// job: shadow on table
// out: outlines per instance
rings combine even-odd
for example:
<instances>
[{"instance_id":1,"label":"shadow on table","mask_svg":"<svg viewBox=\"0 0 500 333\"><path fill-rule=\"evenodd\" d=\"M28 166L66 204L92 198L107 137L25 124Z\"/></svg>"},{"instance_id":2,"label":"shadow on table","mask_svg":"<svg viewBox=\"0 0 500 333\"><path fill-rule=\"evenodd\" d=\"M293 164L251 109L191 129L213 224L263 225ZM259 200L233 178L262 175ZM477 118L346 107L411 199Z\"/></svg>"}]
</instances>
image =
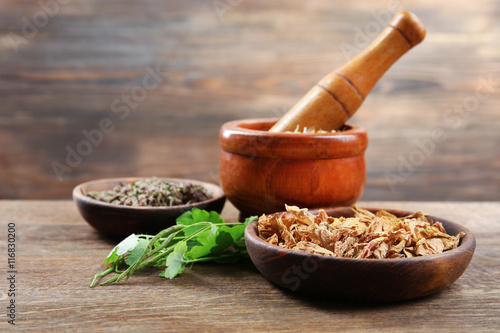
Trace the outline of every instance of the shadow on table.
<instances>
[{"instance_id":1,"label":"shadow on table","mask_svg":"<svg viewBox=\"0 0 500 333\"><path fill-rule=\"evenodd\" d=\"M388 302L366 301L362 301L346 299L332 298L317 296L300 294L284 288L280 286L274 285L274 287L278 288L285 297L288 297L300 302L307 306L319 309L326 310L346 311L354 309L389 309L393 307L398 307L411 304L413 305L426 302L434 298L438 298L441 293L445 292L446 289L442 291L416 299L399 301Z\"/></svg>"}]
</instances>

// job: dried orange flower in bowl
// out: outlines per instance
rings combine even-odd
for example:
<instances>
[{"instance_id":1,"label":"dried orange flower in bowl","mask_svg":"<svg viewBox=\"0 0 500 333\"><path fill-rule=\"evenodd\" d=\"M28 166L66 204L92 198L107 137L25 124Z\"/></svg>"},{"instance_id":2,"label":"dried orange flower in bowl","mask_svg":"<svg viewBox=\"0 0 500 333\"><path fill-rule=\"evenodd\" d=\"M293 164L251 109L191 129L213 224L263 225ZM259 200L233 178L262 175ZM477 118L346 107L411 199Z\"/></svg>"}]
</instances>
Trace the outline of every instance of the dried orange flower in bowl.
<instances>
[{"instance_id":1,"label":"dried orange flower in bowl","mask_svg":"<svg viewBox=\"0 0 500 333\"><path fill-rule=\"evenodd\" d=\"M428 219L429 216L419 211L410 215L399 217L383 210L374 213L353 205L354 217L329 217L324 210L319 210L318 215L313 215L306 209L300 209L295 206L286 206L288 213L267 215L262 215L258 222L258 228L259 236L267 242L287 249L334 257L355 258L373 258L382 259L415 257L440 253L455 248L459 245L460 238L466 234L461 232L455 236L447 234L441 223Z\"/></svg>"}]
</instances>

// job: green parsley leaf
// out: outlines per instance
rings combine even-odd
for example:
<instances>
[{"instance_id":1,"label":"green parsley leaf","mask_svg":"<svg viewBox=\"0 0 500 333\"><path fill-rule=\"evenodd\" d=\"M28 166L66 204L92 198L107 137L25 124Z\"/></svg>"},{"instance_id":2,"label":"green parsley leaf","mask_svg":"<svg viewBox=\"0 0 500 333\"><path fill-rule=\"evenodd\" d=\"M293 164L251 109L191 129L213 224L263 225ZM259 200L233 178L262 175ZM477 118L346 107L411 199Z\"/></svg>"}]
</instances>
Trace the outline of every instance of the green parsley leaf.
<instances>
[{"instance_id":1,"label":"green parsley leaf","mask_svg":"<svg viewBox=\"0 0 500 333\"><path fill-rule=\"evenodd\" d=\"M138 242L134 249L131 250L126 260L126 264L130 266L140 259L147 247L149 243L149 241L141 238Z\"/></svg>"},{"instance_id":2,"label":"green parsley leaf","mask_svg":"<svg viewBox=\"0 0 500 333\"><path fill-rule=\"evenodd\" d=\"M211 222L210 217L211 217L209 212L204 210L198 209L193 209L192 212L192 218L195 223L198 222Z\"/></svg>"},{"instance_id":3,"label":"green parsley leaf","mask_svg":"<svg viewBox=\"0 0 500 333\"><path fill-rule=\"evenodd\" d=\"M135 234L131 234L117 245L116 245L110 253L103 262L103 264L106 264L111 263L115 261L121 256L122 256L128 252L133 250L138 244L139 243L139 239Z\"/></svg>"},{"instance_id":4,"label":"green parsley leaf","mask_svg":"<svg viewBox=\"0 0 500 333\"><path fill-rule=\"evenodd\" d=\"M226 226L220 226L217 233L216 240L215 240L217 245L211 249L212 254L217 254L222 252L227 249L227 248L233 244L233 237L232 237L230 232L230 228Z\"/></svg>"},{"instance_id":5,"label":"green parsley leaf","mask_svg":"<svg viewBox=\"0 0 500 333\"><path fill-rule=\"evenodd\" d=\"M185 258L189 260L197 259L206 255L210 254L213 247L217 246L216 240L218 227L213 224L210 229L203 232L194 240L190 243L194 245L190 247L188 252L186 253Z\"/></svg>"},{"instance_id":6,"label":"green parsley leaf","mask_svg":"<svg viewBox=\"0 0 500 333\"><path fill-rule=\"evenodd\" d=\"M213 223L224 223L224 221L217 212L209 212L199 209L195 208L190 211L188 211L181 215L176 221L177 224L187 226L191 226L183 230L185 236L189 236L204 228L205 225L196 223L202 222Z\"/></svg>"},{"instance_id":7,"label":"green parsley leaf","mask_svg":"<svg viewBox=\"0 0 500 333\"><path fill-rule=\"evenodd\" d=\"M174 248L173 252L168 255L166 262L167 267L164 272L163 277L171 279L183 272L185 267L186 263L183 259L184 255L187 250L187 245L185 241L181 241L176 244Z\"/></svg>"},{"instance_id":8,"label":"green parsley leaf","mask_svg":"<svg viewBox=\"0 0 500 333\"><path fill-rule=\"evenodd\" d=\"M224 224L225 222L217 212L213 211L211 211L210 214L210 219L209 221L215 224Z\"/></svg>"}]
</instances>

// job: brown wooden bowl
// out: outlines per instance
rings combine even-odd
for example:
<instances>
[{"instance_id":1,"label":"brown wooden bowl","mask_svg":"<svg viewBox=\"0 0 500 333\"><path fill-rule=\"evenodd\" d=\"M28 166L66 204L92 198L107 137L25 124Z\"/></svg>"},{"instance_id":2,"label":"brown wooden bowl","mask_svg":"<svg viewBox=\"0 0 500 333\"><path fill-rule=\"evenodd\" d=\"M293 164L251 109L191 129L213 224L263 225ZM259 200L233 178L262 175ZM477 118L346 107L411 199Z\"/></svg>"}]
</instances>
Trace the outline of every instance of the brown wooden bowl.
<instances>
[{"instance_id":1,"label":"brown wooden bowl","mask_svg":"<svg viewBox=\"0 0 500 333\"><path fill-rule=\"evenodd\" d=\"M346 125L348 129L342 132L318 134L283 133L273 133L267 131L278 119L247 119L225 123L220 130L219 140L222 148L220 163L220 177L221 185L228 199L245 215L256 215L284 210L285 204L311 208L349 206L358 200L364 189L366 177L366 170L364 154L368 144L367 134L364 128L353 125Z\"/></svg>"},{"instance_id":2,"label":"brown wooden bowl","mask_svg":"<svg viewBox=\"0 0 500 333\"><path fill-rule=\"evenodd\" d=\"M172 178L160 178L169 181L200 185L207 189L207 192L212 195L212 199L194 204L173 206L171 207L135 207L110 204L87 197L85 193L92 191L100 191L111 190L117 185L121 185L133 182L137 180L147 178L117 178L115 179L105 179L90 181L76 186L73 191L73 198L82 217L94 228L104 234L111 236L124 237L133 233L138 234L155 234L164 229L175 224L176 218L186 211L196 208L212 211L221 212L225 203L226 199L221 188L213 184L195 180Z\"/></svg>"},{"instance_id":3,"label":"brown wooden bowl","mask_svg":"<svg viewBox=\"0 0 500 333\"><path fill-rule=\"evenodd\" d=\"M303 294L314 295L336 299L383 302L407 300L422 297L440 291L454 282L461 276L468 266L472 258L475 248L475 238L469 230L455 223L436 217L429 217L437 221L441 221L448 235L456 235L460 232L466 233L457 248L438 254L419 257L396 259L364 259L342 258L324 256L286 249L267 243L258 236L257 221L253 222L245 229L245 241L251 259L260 272L269 280L280 286ZM352 208L348 207L324 209L328 215L335 217L346 216L353 216ZM406 216L412 212L384 209L397 216ZM381 209L367 209L373 212Z\"/></svg>"}]
</instances>

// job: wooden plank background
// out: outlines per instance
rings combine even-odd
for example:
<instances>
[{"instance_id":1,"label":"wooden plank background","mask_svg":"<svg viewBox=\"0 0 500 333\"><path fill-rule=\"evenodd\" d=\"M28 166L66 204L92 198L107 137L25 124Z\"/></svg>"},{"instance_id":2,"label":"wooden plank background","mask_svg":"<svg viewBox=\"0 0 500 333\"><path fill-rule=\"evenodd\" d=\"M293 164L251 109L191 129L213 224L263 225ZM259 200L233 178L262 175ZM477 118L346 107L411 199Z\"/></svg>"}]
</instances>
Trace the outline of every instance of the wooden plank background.
<instances>
[{"instance_id":1,"label":"wooden plank background","mask_svg":"<svg viewBox=\"0 0 500 333\"><path fill-rule=\"evenodd\" d=\"M244 118L281 116L320 78L352 57L354 51L365 47L397 9L411 10L419 16L428 29L427 39L395 64L376 86L351 122L367 127L370 142L367 154L367 185L362 200L499 200L500 134L500 47L500 3L494 0L441 2L435 1L336 1L192 0L186 1L120 0L50 0L34 1L0 0L0 198L53 199L70 198L72 188L78 183L96 178L126 176L176 176L216 182L219 156L218 130L225 121ZM80 158L72 156L67 160L68 150L81 151ZM443 134L438 143L432 136L437 129ZM91 144L84 131L94 134Z\"/></svg>"}]
</instances>

